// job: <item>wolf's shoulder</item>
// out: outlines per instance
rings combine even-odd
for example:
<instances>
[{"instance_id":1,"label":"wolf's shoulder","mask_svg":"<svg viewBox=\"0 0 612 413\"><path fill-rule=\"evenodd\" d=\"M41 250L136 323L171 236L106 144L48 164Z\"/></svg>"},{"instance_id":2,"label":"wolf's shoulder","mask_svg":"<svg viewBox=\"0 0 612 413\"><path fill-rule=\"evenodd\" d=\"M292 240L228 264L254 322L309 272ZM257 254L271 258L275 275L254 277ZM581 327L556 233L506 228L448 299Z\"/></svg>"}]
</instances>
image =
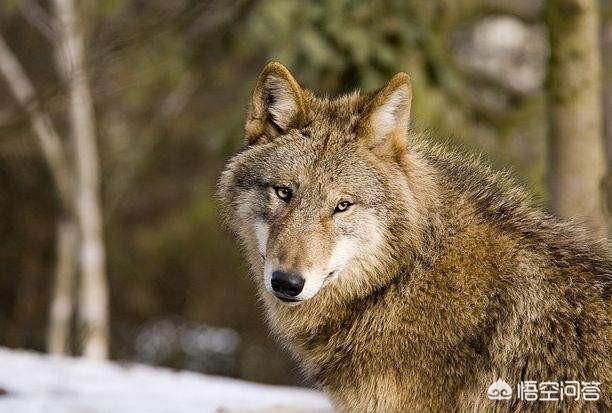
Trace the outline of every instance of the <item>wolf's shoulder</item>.
<instances>
[{"instance_id":1,"label":"wolf's shoulder","mask_svg":"<svg viewBox=\"0 0 612 413\"><path fill-rule=\"evenodd\" d=\"M469 203L473 212L500 231L515 237L526 247L540 252L549 258L557 266L578 268L594 277L603 284L607 297L612 293L612 259L608 241L597 237L587 228L577 223L560 219L546 212L516 180L510 170L496 171L479 156L470 153L461 148L452 147L447 144L430 143L418 136L413 136L412 141L415 156L419 156L434 169L442 192L441 196L451 198L460 198ZM447 199L449 205L453 205L453 199Z\"/></svg>"}]
</instances>

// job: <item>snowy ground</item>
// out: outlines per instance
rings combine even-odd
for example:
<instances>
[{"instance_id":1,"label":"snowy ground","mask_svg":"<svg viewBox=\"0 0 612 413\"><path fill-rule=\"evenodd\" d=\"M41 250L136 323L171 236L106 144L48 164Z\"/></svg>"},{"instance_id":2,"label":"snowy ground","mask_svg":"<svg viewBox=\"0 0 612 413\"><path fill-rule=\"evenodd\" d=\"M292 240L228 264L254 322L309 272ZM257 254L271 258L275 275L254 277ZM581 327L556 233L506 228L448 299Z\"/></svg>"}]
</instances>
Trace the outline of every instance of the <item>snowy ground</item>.
<instances>
[{"instance_id":1,"label":"snowy ground","mask_svg":"<svg viewBox=\"0 0 612 413\"><path fill-rule=\"evenodd\" d=\"M321 393L304 389L264 385L188 372L175 372L171 370L140 365L121 366L116 364L95 362L82 359L51 357L37 353L11 350L0 348L0 413L31 413L158 413L244 412L332 412L331 405Z\"/></svg>"}]
</instances>

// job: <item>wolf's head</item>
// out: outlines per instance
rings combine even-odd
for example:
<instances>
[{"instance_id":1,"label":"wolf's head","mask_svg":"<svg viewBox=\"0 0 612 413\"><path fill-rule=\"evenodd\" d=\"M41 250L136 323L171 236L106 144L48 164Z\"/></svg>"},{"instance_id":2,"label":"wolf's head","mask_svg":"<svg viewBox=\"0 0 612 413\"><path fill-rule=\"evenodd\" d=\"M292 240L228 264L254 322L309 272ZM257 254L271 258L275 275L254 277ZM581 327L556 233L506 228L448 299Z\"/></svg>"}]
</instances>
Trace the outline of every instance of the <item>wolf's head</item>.
<instances>
[{"instance_id":1,"label":"wolf's head","mask_svg":"<svg viewBox=\"0 0 612 413\"><path fill-rule=\"evenodd\" d=\"M246 146L229 163L220 180L220 194L227 219L245 247L257 282L267 300L295 304L312 298L339 285L344 285L343 291L357 293L383 281L371 277L384 277L385 269L398 262L398 256L407 253L404 239L408 226L417 224L418 214L410 187L407 132L411 100L410 78L404 73L397 74L382 89L370 96L355 94L334 99L320 99L301 87L285 67L278 63L270 63L264 69L255 88L246 123Z\"/></svg>"}]
</instances>

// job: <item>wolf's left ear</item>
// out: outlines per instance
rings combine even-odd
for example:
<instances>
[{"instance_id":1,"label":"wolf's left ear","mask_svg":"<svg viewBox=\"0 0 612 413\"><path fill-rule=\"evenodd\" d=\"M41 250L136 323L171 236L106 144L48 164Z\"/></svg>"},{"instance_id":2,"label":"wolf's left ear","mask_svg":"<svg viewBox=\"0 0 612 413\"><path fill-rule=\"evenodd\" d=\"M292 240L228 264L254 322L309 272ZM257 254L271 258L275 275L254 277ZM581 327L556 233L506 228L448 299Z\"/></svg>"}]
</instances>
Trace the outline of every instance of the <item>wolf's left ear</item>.
<instances>
[{"instance_id":1,"label":"wolf's left ear","mask_svg":"<svg viewBox=\"0 0 612 413\"><path fill-rule=\"evenodd\" d=\"M398 158L403 155L407 147L407 130L409 123L412 93L411 81L408 74L401 72L392 77L390 81L372 97L366 106L364 113L358 125L358 134L374 152L382 156Z\"/></svg>"},{"instance_id":2,"label":"wolf's left ear","mask_svg":"<svg viewBox=\"0 0 612 413\"><path fill-rule=\"evenodd\" d=\"M253 144L265 139L270 140L284 133L290 128L297 127L304 123L307 115L307 107L306 94L286 67L277 62L269 62L261 73L254 91L246 121L245 129L247 144Z\"/></svg>"}]
</instances>

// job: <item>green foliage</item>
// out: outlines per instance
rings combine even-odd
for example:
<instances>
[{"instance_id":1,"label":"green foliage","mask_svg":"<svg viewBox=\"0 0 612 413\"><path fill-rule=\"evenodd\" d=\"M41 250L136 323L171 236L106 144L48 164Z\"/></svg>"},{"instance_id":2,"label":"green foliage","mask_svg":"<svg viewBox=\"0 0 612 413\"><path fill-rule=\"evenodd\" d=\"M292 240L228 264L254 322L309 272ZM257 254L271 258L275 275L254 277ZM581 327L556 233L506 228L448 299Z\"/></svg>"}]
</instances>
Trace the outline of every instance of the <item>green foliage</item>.
<instances>
[{"instance_id":1,"label":"green foliage","mask_svg":"<svg viewBox=\"0 0 612 413\"><path fill-rule=\"evenodd\" d=\"M121 12L127 5L127 0L100 0L95 3L97 7L96 12L98 18L103 18L109 16L115 15Z\"/></svg>"},{"instance_id":2,"label":"green foliage","mask_svg":"<svg viewBox=\"0 0 612 413\"><path fill-rule=\"evenodd\" d=\"M417 7L417 2L326 0L309 3L307 7L301 2L275 0L262 1L249 17L247 36L253 39L257 46L267 50L270 58L276 59L295 69L307 84L312 84L336 91L350 90L356 85L369 91L380 86L382 81L401 66L407 55L419 46L419 34L425 32L422 22L411 19Z\"/></svg>"},{"instance_id":3,"label":"green foliage","mask_svg":"<svg viewBox=\"0 0 612 413\"><path fill-rule=\"evenodd\" d=\"M0 4L0 12L4 13L9 14L17 12L19 5L23 0L3 0Z\"/></svg>"}]
</instances>

